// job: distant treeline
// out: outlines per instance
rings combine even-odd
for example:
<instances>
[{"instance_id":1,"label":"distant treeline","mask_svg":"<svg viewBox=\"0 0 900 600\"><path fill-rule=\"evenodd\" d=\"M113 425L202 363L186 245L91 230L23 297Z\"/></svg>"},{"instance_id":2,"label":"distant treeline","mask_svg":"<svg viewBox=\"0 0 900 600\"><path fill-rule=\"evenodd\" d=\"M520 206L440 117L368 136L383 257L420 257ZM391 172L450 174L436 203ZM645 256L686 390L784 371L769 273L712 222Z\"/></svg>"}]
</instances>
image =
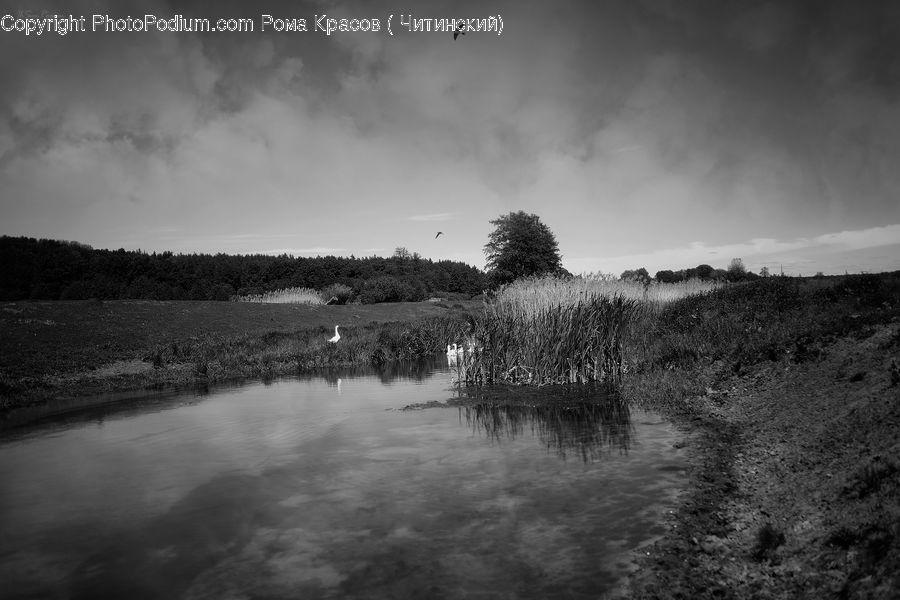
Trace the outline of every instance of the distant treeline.
<instances>
[{"instance_id":1,"label":"distant treeline","mask_svg":"<svg viewBox=\"0 0 900 600\"><path fill-rule=\"evenodd\" d=\"M391 257L348 258L331 256L311 258L296 258L291 256L151 253L136 251L95 249L76 242L4 236L0 239L0 300L148 299L159 300L228 300L235 296L258 294L293 287L305 287L319 290L337 284L351 288L354 296L366 302L401 301L418 301L443 294L477 295L488 286L485 274L473 266L448 260L432 261L400 249Z\"/></svg>"},{"instance_id":2,"label":"distant treeline","mask_svg":"<svg viewBox=\"0 0 900 600\"><path fill-rule=\"evenodd\" d=\"M655 281L662 284L685 282L690 280L713 281L727 281L734 282L752 280L762 277L768 277L770 273L767 267L763 267L758 275L746 269L741 258L734 258L726 269L718 269L706 264L701 264L696 267L678 270L659 270L652 278L646 268L627 270L621 274L620 279L648 283Z\"/></svg>"}]
</instances>

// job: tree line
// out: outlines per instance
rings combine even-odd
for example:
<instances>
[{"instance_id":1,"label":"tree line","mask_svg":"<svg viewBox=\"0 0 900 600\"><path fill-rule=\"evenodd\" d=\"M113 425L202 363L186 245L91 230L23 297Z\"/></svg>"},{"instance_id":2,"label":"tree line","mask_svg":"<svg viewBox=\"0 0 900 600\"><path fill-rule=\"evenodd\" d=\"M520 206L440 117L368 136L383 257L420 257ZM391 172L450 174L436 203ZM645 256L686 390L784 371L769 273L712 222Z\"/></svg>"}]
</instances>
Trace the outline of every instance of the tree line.
<instances>
[{"instance_id":1,"label":"tree line","mask_svg":"<svg viewBox=\"0 0 900 600\"><path fill-rule=\"evenodd\" d=\"M570 278L570 273L563 268L557 240L551 230L535 215L519 211L503 215L489 222L496 227L490 234L484 250L487 259L488 277L492 286L502 285L524 277L547 274ZM734 258L726 269L716 269L706 264L679 270L660 270L653 276L643 267L624 271L620 276L621 280L649 284L654 281L660 283L676 283L693 279L737 282L768 276L768 269L764 266L759 275L749 272L740 258Z\"/></svg>"},{"instance_id":2,"label":"tree line","mask_svg":"<svg viewBox=\"0 0 900 600\"><path fill-rule=\"evenodd\" d=\"M692 280L692 279L736 282L756 279L760 277L767 277L769 274L767 266L762 268L759 276L746 269L741 258L734 258L727 269L717 269L707 264L701 264L695 267L673 271L674 270L661 270L656 272L655 276L651 276L646 268L627 270L621 274L620 279L640 282L645 284L655 281L659 283L675 283Z\"/></svg>"},{"instance_id":3,"label":"tree line","mask_svg":"<svg viewBox=\"0 0 900 600\"><path fill-rule=\"evenodd\" d=\"M369 302L398 301L421 301L429 297L459 294L470 296L481 293L488 284L486 275L476 268L457 261L425 259L400 247L392 257L305 257L257 255L147 253L142 251L96 249L76 242L4 236L0 240L0 300L150 299L155 300L228 300L235 296L254 295L294 287L320 289L337 285L351 288L354 296Z\"/></svg>"},{"instance_id":4,"label":"tree line","mask_svg":"<svg viewBox=\"0 0 900 600\"><path fill-rule=\"evenodd\" d=\"M255 296L290 288L313 288L342 303L355 299L367 303L398 301L419 301L436 296L473 296L524 277L547 274L572 277L563 267L555 235L537 216L519 210L490 221L495 227L484 248L487 264L487 272L457 261L427 259L398 247L392 257L334 257L296 258L292 256L251 255L147 253L142 251L100 250L75 242L4 236L0 237L0 300L152 299L157 300L228 300L236 296ZM641 282L675 283L694 279L736 282L769 276L765 266L759 276L747 270L738 257L724 271L705 264L677 271L661 270L652 277L645 267L622 272L620 279Z\"/></svg>"}]
</instances>

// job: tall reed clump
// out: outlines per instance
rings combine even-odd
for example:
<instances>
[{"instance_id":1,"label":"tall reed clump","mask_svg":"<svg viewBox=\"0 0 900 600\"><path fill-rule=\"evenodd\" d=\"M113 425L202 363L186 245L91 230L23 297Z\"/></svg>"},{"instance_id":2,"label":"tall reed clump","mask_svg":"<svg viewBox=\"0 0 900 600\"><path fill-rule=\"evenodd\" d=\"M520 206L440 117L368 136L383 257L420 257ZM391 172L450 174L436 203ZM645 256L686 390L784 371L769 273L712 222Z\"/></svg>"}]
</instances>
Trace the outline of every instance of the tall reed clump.
<instances>
[{"instance_id":1,"label":"tall reed clump","mask_svg":"<svg viewBox=\"0 0 900 600\"><path fill-rule=\"evenodd\" d=\"M641 302L616 294L610 296L585 286L570 285L571 280L546 277L519 281L503 288L487 301L481 314L472 319L469 335L463 346L468 349L456 363L461 383L478 385L504 382L535 385L597 382L618 383L622 375L622 344L629 325L642 311Z\"/></svg>"}]
</instances>

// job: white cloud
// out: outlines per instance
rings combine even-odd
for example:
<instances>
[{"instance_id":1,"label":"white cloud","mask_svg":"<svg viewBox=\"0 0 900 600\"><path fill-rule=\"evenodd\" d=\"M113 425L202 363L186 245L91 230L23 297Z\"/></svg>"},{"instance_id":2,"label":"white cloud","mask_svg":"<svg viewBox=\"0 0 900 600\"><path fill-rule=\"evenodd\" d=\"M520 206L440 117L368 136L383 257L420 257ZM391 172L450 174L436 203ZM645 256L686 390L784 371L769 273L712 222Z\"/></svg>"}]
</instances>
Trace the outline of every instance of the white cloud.
<instances>
[{"instance_id":1,"label":"white cloud","mask_svg":"<svg viewBox=\"0 0 900 600\"><path fill-rule=\"evenodd\" d=\"M862 230L827 233L811 238L800 238L784 241L768 238L756 238L741 243L717 245L707 245L702 242L693 242L686 246L668 248L645 253L603 258L575 258L564 261L564 266L573 273L602 271L617 274L627 269L646 267L651 274L664 269L676 270L708 263L717 268L726 268L732 258L741 258L752 271L760 266L780 264L797 268L806 267L806 272L821 270L835 272L844 272L841 268L820 265L844 263L834 260L844 254L872 250L872 255L881 257L877 270L889 270L900 269L900 256L896 255L893 260L877 250L900 245L900 223Z\"/></svg>"},{"instance_id":2,"label":"white cloud","mask_svg":"<svg viewBox=\"0 0 900 600\"><path fill-rule=\"evenodd\" d=\"M432 222L445 221L455 218L456 213L434 213L436 214L418 215L412 216L407 218L407 220L414 221Z\"/></svg>"},{"instance_id":3,"label":"white cloud","mask_svg":"<svg viewBox=\"0 0 900 600\"><path fill-rule=\"evenodd\" d=\"M282 255L284 254L297 256L300 255L337 256L351 254L347 248L337 247L315 247L311 248L288 248L274 249L263 251L262 254L277 255Z\"/></svg>"}]
</instances>

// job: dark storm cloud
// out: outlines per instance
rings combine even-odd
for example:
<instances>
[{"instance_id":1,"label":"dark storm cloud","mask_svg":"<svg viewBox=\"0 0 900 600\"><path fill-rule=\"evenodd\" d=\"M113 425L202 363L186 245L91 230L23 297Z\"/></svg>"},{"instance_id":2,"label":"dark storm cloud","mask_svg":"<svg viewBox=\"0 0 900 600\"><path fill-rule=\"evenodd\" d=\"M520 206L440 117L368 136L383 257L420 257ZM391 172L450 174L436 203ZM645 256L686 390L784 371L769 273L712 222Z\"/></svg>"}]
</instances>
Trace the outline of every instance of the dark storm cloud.
<instances>
[{"instance_id":1,"label":"dark storm cloud","mask_svg":"<svg viewBox=\"0 0 900 600\"><path fill-rule=\"evenodd\" d=\"M486 222L498 212L522 208L538 211L552 198L551 227L570 242L563 254L588 256L596 242L595 221L619 223L602 237L609 251L635 255L648 240L668 246L695 239L718 245L753 238L816 236L900 221L895 164L900 162L899 4L892 2L796 2L659 0L549 3L493 2L224 2L93 2L29 5L32 12L184 15L210 18L348 16L438 17L504 15L504 35L468 35L454 42L450 35L194 34L96 34L32 38L2 33L0 41L0 183L19 199L0 206L21 233L63 230L80 208L96 205L96 227L106 234L119 219L151 219L159 231L211 214L232 216L203 239L220 239L245 226L261 230L301 216L313 231L324 231L319 218L369 230L373 206L407 224L409 216L454 213ZM155 210L137 214L120 208L126 198L139 198ZM370 239L365 247L411 244ZM355 209L333 214L340 202L355 202ZM331 242L318 238L302 247L323 247ZM260 198L251 210L245 198Z\"/></svg>"}]
</instances>

